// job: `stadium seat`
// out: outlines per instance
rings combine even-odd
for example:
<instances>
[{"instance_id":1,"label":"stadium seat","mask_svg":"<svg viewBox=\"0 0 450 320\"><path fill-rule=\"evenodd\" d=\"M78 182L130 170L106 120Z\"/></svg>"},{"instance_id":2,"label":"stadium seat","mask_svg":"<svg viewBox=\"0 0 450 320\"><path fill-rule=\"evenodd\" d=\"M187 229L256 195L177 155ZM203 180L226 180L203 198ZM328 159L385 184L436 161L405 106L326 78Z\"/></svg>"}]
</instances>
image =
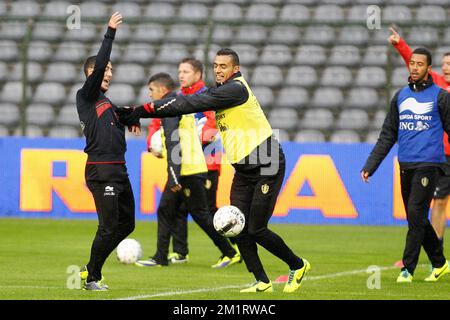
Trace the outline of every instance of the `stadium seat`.
<instances>
[{"instance_id":1,"label":"stadium seat","mask_svg":"<svg viewBox=\"0 0 450 320\"><path fill-rule=\"evenodd\" d=\"M274 102L274 95L272 91L269 87L261 86L254 86L253 88L252 86L252 91L256 97L261 106L266 110L272 107Z\"/></svg>"},{"instance_id":2,"label":"stadium seat","mask_svg":"<svg viewBox=\"0 0 450 320\"><path fill-rule=\"evenodd\" d=\"M231 42L234 37L234 32L231 26L223 25L215 25L212 31L212 38L216 44L227 45ZM203 39L208 39L209 34L210 30L209 28L204 28L203 33L204 34L200 37Z\"/></svg>"},{"instance_id":3,"label":"stadium seat","mask_svg":"<svg viewBox=\"0 0 450 320\"><path fill-rule=\"evenodd\" d=\"M153 19L160 20L162 19L167 20L171 20L175 18L175 10L174 6L169 3L158 2L156 3L150 3L146 8L144 16L150 18L152 21Z\"/></svg>"},{"instance_id":4,"label":"stadium seat","mask_svg":"<svg viewBox=\"0 0 450 320\"><path fill-rule=\"evenodd\" d=\"M4 40L14 40L18 41L23 39L25 36L27 28L27 24L26 22L18 21L6 21L2 22L0 27L1 31L1 39Z\"/></svg>"},{"instance_id":5,"label":"stadium seat","mask_svg":"<svg viewBox=\"0 0 450 320\"><path fill-rule=\"evenodd\" d=\"M9 132L8 128L2 125L0 125L0 137L4 137L9 136Z\"/></svg>"},{"instance_id":6,"label":"stadium seat","mask_svg":"<svg viewBox=\"0 0 450 320\"><path fill-rule=\"evenodd\" d=\"M388 48L385 44L385 46L372 46L368 47L363 58L362 63L363 65L372 66L380 66L384 67L387 63L388 55L387 56Z\"/></svg>"},{"instance_id":7,"label":"stadium seat","mask_svg":"<svg viewBox=\"0 0 450 320\"><path fill-rule=\"evenodd\" d=\"M151 65L149 74L150 76L160 72L164 72L167 73L172 76L173 79L177 79L178 75L178 68L176 65L172 64L165 64L159 63L154 65Z\"/></svg>"},{"instance_id":8,"label":"stadium seat","mask_svg":"<svg viewBox=\"0 0 450 320\"><path fill-rule=\"evenodd\" d=\"M26 137L32 138L36 138L43 137L44 135L43 129L41 127L34 125L28 125L26 128ZM20 127L18 127L14 130L13 135L16 136L22 136L22 131Z\"/></svg>"},{"instance_id":9,"label":"stadium seat","mask_svg":"<svg viewBox=\"0 0 450 320\"><path fill-rule=\"evenodd\" d=\"M151 100L149 96L149 90L147 84L146 84L141 87L140 88L136 97L135 98L135 103L133 104L138 105L145 103L143 102L148 102ZM150 78L150 75L149 76Z\"/></svg>"},{"instance_id":10,"label":"stadium seat","mask_svg":"<svg viewBox=\"0 0 450 320\"><path fill-rule=\"evenodd\" d=\"M57 63L52 63L48 65L47 71L43 79L45 81L56 82L61 83L65 83L65 84L73 82L77 75L77 71L74 65L69 63L63 62L55 62Z\"/></svg>"},{"instance_id":11,"label":"stadium seat","mask_svg":"<svg viewBox=\"0 0 450 320\"><path fill-rule=\"evenodd\" d=\"M369 40L369 34L368 30L366 26L362 27L363 26L344 26L341 30L339 34L338 41L338 43L343 44L349 44L357 46L360 45L360 46L366 44Z\"/></svg>"},{"instance_id":12,"label":"stadium seat","mask_svg":"<svg viewBox=\"0 0 450 320\"><path fill-rule=\"evenodd\" d=\"M43 76L42 66L40 63L34 62L29 62L27 65L27 72L28 80L30 83L34 83L38 81L41 81ZM12 69L10 73L7 74L9 82L10 81L22 81L23 77L23 63L19 62L12 65Z\"/></svg>"},{"instance_id":13,"label":"stadium seat","mask_svg":"<svg viewBox=\"0 0 450 320\"><path fill-rule=\"evenodd\" d=\"M19 122L20 116L19 106L15 104L9 103L0 103L0 110L2 111L2 115L0 118L0 124L4 125L9 126L13 125Z\"/></svg>"},{"instance_id":14,"label":"stadium seat","mask_svg":"<svg viewBox=\"0 0 450 320\"><path fill-rule=\"evenodd\" d=\"M438 64L439 65L444 55L445 54L450 52L450 46L447 46L443 47L438 47L434 50L433 55L433 63L434 65Z\"/></svg>"},{"instance_id":15,"label":"stadium seat","mask_svg":"<svg viewBox=\"0 0 450 320\"><path fill-rule=\"evenodd\" d=\"M394 5L390 6L385 6L381 12L383 21L396 23L403 22L409 22L413 21L413 19L411 11L407 6L399 5Z\"/></svg>"},{"instance_id":16,"label":"stadium seat","mask_svg":"<svg viewBox=\"0 0 450 320\"><path fill-rule=\"evenodd\" d=\"M19 56L19 51L17 45L14 41L8 40L0 40L0 60L6 62L17 61L17 57Z\"/></svg>"},{"instance_id":17,"label":"stadium seat","mask_svg":"<svg viewBox=\"0 0 450 320\"><path fill-rule=\"evenodd\" d=\"M194 44L198 41L200 37L200 33L197 26L189 24L175 24L170 27L165 41L170 41L180 43L190 44Z\"/></svg>"},{"instance_id":18,"label":"stadium seat","mask_svg":"<svg viewBox=\"0 0 450 320\"><path fill-rule=\"evenodd\" d=\"M245 20L251 22L259 22L257 21L271 22L275 21L277 15L274 7L268 4L261 4L255 3L257 4L252 4L248 7L246 15Z\"/></svg>"},{"instance_id":19,"label":"stadium seat","mask_svg":"<svg viewBox=\"0 0 450 320\"><path fill-rule=\"evenodd\" d=\"M358 71L355 81L355 85L359 86L376 88L380 88L386 86L387 80L385 70L379 67L361 67Z\"/></svg>"},{"instance_id":20,"label":"stadium seat","mask_svg":"<svg viewBox=\"0 0 450 320\"><path fill-rule=\"evenodd\" d=\"M388 45L388 41L387 40L391 34L390 30L386 27L387 28L382 28L372 32L371 31L372 36L372 40L369 42L374 45L381 45L386 46ZM402 35L402 31L398 29L396 30L399 31Z\"/></svg>"},{"instance_id":21,"label":"stadium seat","mask_svg":"<svg viewBox=\"0 0 450 320\"><path fill-rule=\"evenodd\" d=\"M333 67L326 67L323 72L321 79L320 84L325 87L331 87L346 88L351 85L353 78L350 69L340 66Z\"/></svg>"},{"instance_id":22,"label":"stadium seat","mask_svg":"<svg viewBox=\"0 0 450 320\"><path fill-rule=\"evenodd\" d=\"M326 4L324 5L320 5L315 8L314 17L312 18L316 21L321 22L340 22L344 20L344 14L343 10L340 6L334 5L330 5Z\"/></svg>"},{"instance_id":23,"label":"stadium seat","mask_svg":"<svg viewBox=\"0 0 450 320\"><path fill-rule=\"evenodd\" d=\"M63 35L65 28L61 28L61 24L57 22L43 21L37 21L33 27L33 31L32 36L34 40L43 40L52 42L54 41L58 41Z\"/></svg>"},{"instance_id":24,"label":"stadium seat","mask_svg":"<svg viewBox=\"0 0 450 320\"><path fill-rule=\"evenodd\" d=\"M272 110L269 114L269 119L268 119L272 127L276 129L283 129L288 130L292 129L296 127L298 123L297 113L294 109L288 108L279 108Z\"/></svg>"},{"instance_id":25,"label":"stadium seat","mask_svg":"<svg viewBox=\"0 0 450 320\"><path fill-rule=\"evenodd\" d=\"M124 18L139 18L141 15L143 10L141 8L138 3L128 1L126 2L119 2L115 3L112 7L111 12L120 12Z\"/></svg>"},{"instance_id":26,"label":"stadium seat","mask_svg":"<svg viewBox=\"0 0 450 320\"><path fill-rule=\"evenodd\" d=\"M282 72L277 66L269 65L264 66L257 66L253 71L251 83L255 85L259 85L272 87L277 86L281 84L283 80Z\"/></svg>"},{"instance_id":27,"label":"stadium seat","mask_svg":"<svg viewBox=\"0 0 450 320\"><path fill-rule=\"evenodd\" d=\"M75 63L84 62L87 57L87 53L86 48L84 44L79 42L74 42L61 42L54 56L53 61L60 61L71 62Z\"/></svg>"},{"instance_id":28,"label":"stadium seat","mask_svg":"<svg viewBox=\"0 0 450 320\"><path fill-rule=\"evenodd\" d=\"M214 8L212 12L212 16L214 21L220 21L224 22L224 21L228 22L235 21L241 21L243 17L242 11L239 5L232 3L218 3Z\"/></svg>"},{"instance_id":29,"label":"stadium seat","mask_svg":"<svg viewBox=\"0 0 450 320\"><path fill-rule=\"evenodd\" d=\"M273 133L276 138L281 142L285 142L290 141L290 139L288 131L281 129L273 129Z\"/></svg>"},{"instance_id":30,"label":"stadium seat","mask_svg":"<svg viewBox=\"0 0 450 320\"><path fill-rule=\"evenodd\" d=\"M333 65L354 66L360 63L361 57L360 59L360 54L359 49L355 46L349 45L344 46L336 46L331 49L330 56L328 60L329 64Z\"/></svg>"},{"instance_id":31,"label":"stadium seat","mask_svg":"<svg viewBox=\"0 0 450 320\"><path fill-rule=\"evenodd\" d=\"M443 22L447 21L447 18L446 11L443 7L437 6L422 6L417 9L416 20L419 22Z\"/></svg>"},{"instance_id":32,"label":"stadium seat","mask_svg":"<svg viewBox=\"0 0 450 320\"><path fill-rule=\"evenodd\" d=\"M145 71L143 66L139 64L129 63L125 63L127 64L122 64L118 65L114 68L113 81L115 83L125 83L135 85L140 85L148 80L148 76Z\"/></svg>"},{"instance_id":33,"label":"stadium seat","mask_svg":"<svg viewBox=\"0 0 450 320\"><path fill-rule=\"evenodd\" d=\"M364 22L364 24L367 20L367 4L366 6L362 5L355 5L351 7L350 7L347 14L347 20L351 22Z\"/></svg>"},{"instance_id":34,"label":"stadium seat","mask_svg":"<svg viewBox=\"0 0 450 320\"><path fill-rule=\"evenodd\" d=\"M402 67L398 67L393 70L391 81L391 84L398 87L407 85L408 81L409 73L408 69L404 66Z\"/></svg>"},{"instance_id":35,"label":"stadium seat","mask_svg":"<svg viewBox=\"0 0 450 320\"><path fill-rule=\"evenodd\" d=\"M301 120L299 128L304 129L330 129L333 125L333 115L331 111L326 109L308 109L305 113L303 119Z\"/></svg>"},{"instance_id":36,"label":"stadium seat","mask_svg":"<svg viewBox=\"0 0 450 320\"><path fill-rule=\"evenodd\" d=\"M330 137L330 142L337 143L356 143L360 142L360 138L357 132L350 130L340 130L332 133Z\"/></svg>"},{"instance_id":37,"label":"stadium seat","mask_svg":"<svg viewBox=\"0 0 450 320\"><path fill-rule=\"evenodd\" d=\"M287 4L282 7L280 12L279 19L281 21L297 23L302 22L306 22L310 20L310 12L309 8L303 5L299 4Z\"/></svg>"},{"instance_id":38,"label":"stadium seat","mask_svg":"<svg viewBox=\"0 0 450 320\"><path fill-rule=\"evenodd\" d=\"M412 46L423 46L430 47L435 45L440 41L437 28L431 27L412 27L409 32L408 35L408 41L411 45Z\"/></svg>"},{"instance_id":39,"label":"stadium seat","mask_svg":"<svg viewBox=\"0 0 450 320\"><path fill-rule=\"evenodd\" d=\"M131 85L122 83L112 83L109 88L108 93L108 97L111 101L113 103L119 106L129 106L134 104L135 100L135 93L133 88ZM139 82L144 84L144 81Z\"/></svg>"},{"instance_id":40,"label":"stadium seat","mask_svg":"<svg viewBox=\"0 0 450 320\"><path fill-rule=\"evenodd\" d=\"M315 45L305 45L299 47L296 54L295 59L296 64L310 65L314 65L312 66L320 65L324 64L327 60L325 50L323 47Z\"/></svg>"},{"instance_id":41,"label":"stadium seat","mask_svg":"<svg viewBox=\"0 0 450 320\"><path fill-rule=\"evenodd\" d=\"M333 27L327 26L311 26L307 27L306 32L304 38L304 43L311 44L327 45L330 44L335 41L336 36L335 35L335 30Z\"/></svg>"},{"instance_id":42,"label":"stadium seat","mask_svg":"<svg viewBox=\"0 0 450 320\"><path fill-rule=\"evenodd\" d=\"M281 89L278 95L276 102L277 107L284 108L296 108L298 109L306 107L308 105L309 99L308 91L306 89L295 86L296 87L285 87Z\"/></svg>"},{"instance_id":43,"label":"stadium seat","mask_svg":"<svg viewBox=\"0 0 450 320\"><path fill-rule=\"evenodd\" d=\"M0 96L0 100L2 103L7 102L15 103L17 104L21 103L22 99L23 91L22 93L23 87L23 86L22 82L18 81L11 81L13 82L8 82L4 85ZM30 98L32 93L31 86L28 85L28 90L26 90L27 94L27 97Z\"/></svg>"},{"instance_id":44,"label":"stadium seat","mask_svg":"<svg viewBox=\"0 0 450 320\"><path fill-rule=\"evenodd\" d=\"M387 112L384 110L378 110L375 114L372 120L371 122L370 120L370 127L374 129L381 130L383 124L386 117Z\"/></svg>"},{"instance_id":45,"label":"stadium seat","mask_svg":"<svg viewBox=\"0 0 450 320\"><path fill-rule=\"evenodd\" d=\"M179 11L179 17L184 20L191 20L199 22L208 20L208 14L209 16L208 8L204 4L196 3L185 3L180 6Z\"/></svg>"},{"instance_id":46,"label":"stadium seat","mask_svg":"<svg viewBox=\"0 0 450 320\"><path fill-rule=\"evenodd\" d=\"M206 49L204 44L199 44L195 47L194 51L193 56L201 61L208 61L213 61L215 57L217 52L217 51L222 47L216 44L211 44L208 51L207 55L209 56L205 57L206 53L205 52ZM241 57L239 50L238 52L240 59ZM235 48L235 46L232 47ZM242 63L241 66L242 68Z\"/></svg>"},{"instance_id":47,"label":"stadium seat","mask_svg":"<svg viewBox=\"0 0 450 320\"><path fill-rule=\"evenodd\" d=\"M65 101L65 103L70 104L75 104L76 102L76 94L79 89L81 89L84 84L84 83L79 82L81 83L76 83L71 86L68 93L67 98Z\"/></svg>"},{"instance_id":48,"label":"stadium seat","mask_svg":"<svg viewBox=\"0 0 450 320\"><path fill-rule=\"evenodd\" d=\"M309 129L311 130L306 129L308 130L299 130L296 134L294 138L294 142L304 143L321 142L325 142L325 136L321 131L317 130Z\"/></svg>"},{"instance_id":49,"label":"stadium seat","mask_svg":"<svg viewBox=\"0 0 450 320\"><path fill-rule=\"evenodd\" d=\"M288 26L280 25L275 25L271 30L269 41L269 43L275 44L279 44L292 45L299 42L301 38L299 28L295 26L291 26L287 25Z\"/></svg>"},{"instance_id":50,"label":"stadium seat","mask_svg":"<svg viewBox=\"0 0 450 320\"><path fill-rule=\"evenodd\" d=\"M373 108L379 105L380 101L380 97L378 95L376 90L372 88L357 87L359 88L352 88L347 92L348 96L345 103L346 107L353 108L357 108L366 109Z\"/></svg>"},{"instance_id":51,"label":"stadium seat","mask_svg":"<svg viewBox=\"0 0 450 320\"><path fill-rule=\"evenodd\" d=\"M11 2L11 5L9 13L10 16L19 16L32 17L36 16L40 14L41 10L39 3L36 2L38 1L32 1L26 0L24 1L15 1Z\"/></svg>"},{"instance_id":52,"label":"stadium seat","mask_svg":"<svg viewBox=\"0 0 450 320\"><path fill-rule=\"evenodd\" d=\"M69 6L71 6L71 2L61 1L48 1L50 2L46 2L42 13L42 16L49 17L61 17L66 16L68 15L67 11Z\"/></svg>"},{"instance_id":53,"label":"stadium seat","mask_svg":"<svg viewBox=\"0 0 450 320\"><path fill-rule=\"evenodd\" d=\"M32 100L33 103L41 103L55 105L60 105L66 98L65 89L62 83L57 83L49 82L47 83L43 83L38 85L35 93Z\"/></svg>"},{"instance_id":54,"label":"stadium seat","mask_svg":"<svg viewBox=\"0 0 450 320\"><path fill-rule=\"evenodd\" d=\"M65 41L75 41L85 43L90 42L94 40L94 38L98 38L100 35L96 28L95 24L88 22L83 22L82 27L79 29L71 29L67 30L67 31L64 38ZM105 35L106 30L103 29L101 32L101 36Z\"/></svg>"},{"instance_id":55,"label":"stadium seat","mask_svg":"<svg viewBox=\"0 0 450 320\"><path fill-rule=\"evenodd\" d=\"M78 114L76 105L74 104L67 104L69 105L64 105L60 110L58 115L56 119L56 124L61 125L75 126L79 126L80 122Z\"/></svg>"},{"instance_id":56,"label":"stadium seat","mask_svg":"<svg viewBox=\"0 0 450 320\"><path fill-rule=\"evenodd\" d=\"M257 25L243 24L239 29L235 40L236 42L252 44L259 44L264 42L267 38L267 33L266 29L262 26Z\"/></svg>"},{"instance_id":57,"label":"stadium seat","mask_svg":"<svg viewBox=\"0 0 450 320\"><path fill-rule=\"evenodd\" d=\"M232 46L232 49L236 51L238 53L240 62L242 65L246 65L246 66L255 64L258 60L258 50L255 46L247 44L237 44Z\"/></svg>"},{"instance_id":58,"label":"stadium seat","mask_svg":"<svg viewBox=\"0 0 450 320\"><path fill-rule=\"evenodd\" d=\"M369 119L368 115L365 110L355 109L348 110L343 110L339 115L335 126L339 129L359 129L359 130L367 128L369 124Z\"/></svg>"},{"instance_id":59,"label":"stadium seat","mask_svg":"<svg viewBox=\"0 0 450 320\"><path fill-rule=\"evenodd\" d=\"M174 44L166 43L162 45L160 50L157 56L156 61L164 63L170 63L177 64L184 58L189 55L186 46L182 44Z\"/></svg>"},{"instance_id":60,"label":"stadium seat","mask_svg":"<svg viewBox=\"0 0 450 320\"><path fill-rule=\"evenodd\" d=\"M311 102L312 106L320 108L337 108L342 106L343 100L343 94L341 90L336 88L325 87L321 87L315 90Z\"/></svg>"},{"instance_id":61,"label":"stadium seat","mask_svg":"<svg viewBox=\"0 0 450 320\"><path fill-rule=\"evenodd\" d=\"M392 5L397 4L401 5L405 5L412 6L410 5L415 5L421 0L385 0L386 2L386 4Z\"/></svg>"},{"instance_id":62,"label":"stadium seat","mask_svg":"<svg viewBox=\"0 0 450 320\"><path fill-rule=\"evenodd\" d=\"M145 64L149 63L154 59L155 55L155 51L154 47L148 44L142 43L131 43L126 46L125 50L122 56L122 62L131 63L136 63Z\"/></svg>"},{"instance_id":63,"label":"stadium seat","mask_svg":"<svg viewBox=\"0 0 450 320\"><path fill-rule=\"evenodd\" d=\"M136 29L133 36L133 42L147 42L151 44L154 44L160 42L165 36L164 28L161 24L151 23L144 23L136 26Z\"/></svg>"},{"instance_id":64,"label":"stadium seat","mask_svg":"<svg viewBox=\"0 0 450 320\"><path fill-rule=\"evenodd\" d=\"M6 14L7 13L7 9L6 4L5 2L0 2L0 16L2 16Z\"/></svg>"},{"instance_id":65,"label":"stadium seat","mask_svg":"<svg viewBox=\"0 0 450 320\"><path fill-rule=\"evenodd\" d=\"M81 129L78 129L71 126L57 126L51 128L48 133L48 137L55 138L77 138L81 136Z\"/></svg>"},{"instance_id":66,"label":"stadium seat","mask_svg":"<svg viewBox=\"0 0 450 320\"><path fill-rule=\"evenodd\" d=\"M26 109L26 115L27 123L33 125L46 126L54 122L54 109L51 105L47 104L29 104Z\"/></svg>"},{"instance_id":67,"label":"stadium seat","mask_svg":"<svg viewBox=\"0 0 450 320\"><path fill-rule=\"evenodd\" d=\"M289 64L292 60L292 56L289 47L282 45L268 45L263 48L262 53L260 59L260 63L265 64L271 64L275 65L282 66Z\"/></svg>"},{"instance_id":68,"label":"stadium seat","mask_svg":"<svg viewBox=\"0 0 450 320\"><path fill-rule=\"evenodd\" d=\"M292 66L288 71L286 79L286 84L292 86L311 87L317 85L318 79L316 71L313 67L309 66Z\"/></svg>"},{"instance_id":69,"label":"stadium seat","mask_svg":"<svg viewBox=\"0 0 450 320\"><path fill-rule=\"evenodd\" d=\"M84 2L80 4L81 14L82 16L90 18L108 18L110 12L109 11L107 7L104 3L95 1L87 1L89 2Z\"/></svg>"},{"instance_id":70,"label":"stadium seat","mask_svg":"<svg viewBox=\"0 0 450 320\"><path fill-rule=\"evenodd\" d=\"M369 131L367 135L366 134L365 142L375 144L377 141L379 137L380 131L382 130L371 130L373 131Z\"/></svg>"}]
</instances>

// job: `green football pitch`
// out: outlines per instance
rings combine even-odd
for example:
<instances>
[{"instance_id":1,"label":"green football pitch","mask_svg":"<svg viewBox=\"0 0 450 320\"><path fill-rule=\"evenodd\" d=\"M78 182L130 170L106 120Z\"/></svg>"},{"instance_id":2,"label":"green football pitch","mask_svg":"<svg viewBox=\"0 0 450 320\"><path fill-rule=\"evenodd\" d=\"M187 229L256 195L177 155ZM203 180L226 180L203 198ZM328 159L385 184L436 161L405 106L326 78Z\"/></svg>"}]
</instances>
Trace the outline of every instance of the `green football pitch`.
<instances>
[{"instance_id":1,"label":"green football pitch","mask_svg":"<svg viewBox=\"0 0 450 320\"><path fill-rule=\"evenodd\" d=\"M450 275L444 276L438 283L427 283L423 281L430 269L426 254L422 251L413 284L397 284L395 280L400 270L392 265L401 257L407 227L327 226L270 224L270 228L278 233L297 254L308 259L313 267L299 290L293 294L283 294L283 284L274 284L274 293L242 294L238 291L254 280L243 263L219 270L209 267L219 258L219 253L212 243L193 222L189 222L189 238L190 260L187 264L156 268L141 268L131 265L123 265L116 260L115 252L109 257L102 271L110 288L109 292L88 292L71 288L77 285L75 270L87 263L92 239L96 230L97 221L34 219L17 219L5 218L0 220L0 299L114 299L235 300L239 299L252 300L288 300L383 299L450 299ZM138 240L142 245L145 257L154 254L156 243L156 223L139 221L131 237ZM263 249L258 248L268 276L273 280L288 273L286 265ZM366 272L370 266L378 266L375 272ZM448 241L445 247L450 247Z\"/></svg>"}]
</instances>

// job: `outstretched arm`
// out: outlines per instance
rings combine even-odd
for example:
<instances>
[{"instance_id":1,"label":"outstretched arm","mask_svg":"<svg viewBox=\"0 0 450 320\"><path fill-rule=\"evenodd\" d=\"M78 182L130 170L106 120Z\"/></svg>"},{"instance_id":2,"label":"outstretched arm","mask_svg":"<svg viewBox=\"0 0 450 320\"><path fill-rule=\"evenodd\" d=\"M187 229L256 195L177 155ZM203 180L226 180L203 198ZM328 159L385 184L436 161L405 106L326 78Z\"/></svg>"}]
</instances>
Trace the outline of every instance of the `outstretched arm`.
<instances>
[{"instance_id":1,"label":"outstretched arm","mask_svg":"<svg viewBox=\"0 0 450 320\"><path fill-rule=\"evenodd\" d=\"M392 27L389 28L392 33L388 39L388 41L398 52L401 55L405 62L407 67L409 66L410 56L411 58L412 52L412 51L408 44L402 39L397 31Z\"/></svg>"}]
</instances>

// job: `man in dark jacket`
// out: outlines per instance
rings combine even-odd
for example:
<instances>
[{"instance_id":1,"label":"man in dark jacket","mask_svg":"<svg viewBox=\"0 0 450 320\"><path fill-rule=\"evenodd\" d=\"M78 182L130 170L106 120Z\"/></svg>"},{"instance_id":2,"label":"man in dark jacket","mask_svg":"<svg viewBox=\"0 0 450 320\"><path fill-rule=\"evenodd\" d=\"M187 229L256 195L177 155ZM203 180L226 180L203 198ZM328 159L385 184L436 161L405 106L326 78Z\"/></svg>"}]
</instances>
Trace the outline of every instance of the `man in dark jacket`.
<instances>
[{"instance_id":1,"label":"man in dark jacket","mask_svg":"<svg viewBox=\"0 0 450 320\"><path fill-rule=\"evenodd\" d=\"M98 230L92 245L89 263L81 270L80 275L83 282L83 289L101 291L107 290L108 286L104 284L101 270L106 259L122 240L126 238L134 229L135 225L134 198L125 163L126 142L124 125L120 123L115 112L118 108L105 95L112 77L112 66L110 59L112 44L117 28L122 22L122 16L116 12L110 19L107 31L97 56L89 57L84 64L84 71L86 75L86 80L82 88L77 92L76 103L81 126L86 139L86 146L84 150L88 155L85 172L86 184L93 195L99 220Z\"/></svg>"},{"instance_id":2,"label":"man in dark jacket","mask_svg":"<svg viewBox=\"0 0 450 320\"><path fill-rule=\"evenodd\" d=\"M408 224L408 230L403 258L403 267L396 282L412 282L414 273L422 245L432 263L433 269L425 281L434 282L450 271L448 263L445 258L438 237L428 218L429 209L441 168L446 161L442 139L443 131L450 133L450 97L448 93L434 84L430 74L431 68L431 54L427 49L419 48L412 53L409 62L409 85L400 89L392 99L389 112L385 120L378 140L361 172L361 176L364 182L368 182L370 176L375 172L394 144L398 141L398 159L400 166L402 196L406 211Z\"/></svg>"}]
</instances>

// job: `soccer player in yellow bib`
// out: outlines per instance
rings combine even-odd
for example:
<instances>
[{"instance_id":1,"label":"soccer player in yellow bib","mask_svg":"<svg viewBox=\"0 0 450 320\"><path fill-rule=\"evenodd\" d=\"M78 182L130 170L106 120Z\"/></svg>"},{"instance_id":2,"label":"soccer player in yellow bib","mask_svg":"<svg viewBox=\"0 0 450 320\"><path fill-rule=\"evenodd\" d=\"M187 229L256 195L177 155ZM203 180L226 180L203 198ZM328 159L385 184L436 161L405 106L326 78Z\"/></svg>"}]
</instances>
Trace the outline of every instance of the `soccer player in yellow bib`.
<instances>
[{"instance_id":1,"label":"soccer player in yellow bib","mask_svg":"<svg viewBox=\"0 0 450 320\"><path fill-rule=\"evenodd\" d=\"M285 173L285 158L281 146L273 134L272 129L252 91L240 72L239 57L233 49L222 49L217 52L214 62L214 73L217 87L200 94L185 96L181 95L160 100L120 112L122 120L128 123L138 123L140 118L161 118L210 110L216 111L216 119L223 143L226 155L236 171L231 188L231 205L238 207L246 216L246 225L242 233L237 238L237 244L249 272L254 274L256 282L248 288L241 290L241 292L273 292L273 286L266 273L257 252L257 243L286 263L289 267L289 277L283 292L291 293L298 289L310 267L310 262L295 255L280 236L268 229L268 221L272 215Z\"/></svg>"}]
</instances>

